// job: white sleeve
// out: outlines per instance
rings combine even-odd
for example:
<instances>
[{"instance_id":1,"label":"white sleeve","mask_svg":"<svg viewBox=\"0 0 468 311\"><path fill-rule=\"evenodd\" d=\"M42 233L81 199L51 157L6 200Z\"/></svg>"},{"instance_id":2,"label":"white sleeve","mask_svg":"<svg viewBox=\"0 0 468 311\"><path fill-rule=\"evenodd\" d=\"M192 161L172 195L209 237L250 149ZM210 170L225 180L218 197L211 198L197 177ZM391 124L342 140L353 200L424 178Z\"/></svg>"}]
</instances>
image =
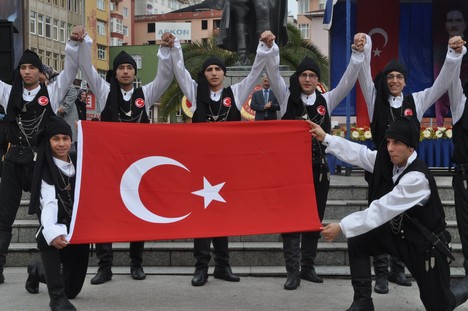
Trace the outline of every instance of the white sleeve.
<instances>
[{"instance_id":1,"label":"white sleeve","mask_svg":"<svg viewBox=\"0 0 468 311\"><path fill-rule=\"evenodd\" d=\"M323 94L323 96L327 102L328 110L330 114L340 103L352 89L356 83L357 78L365 59L364 52L359 52L352 49L352 52L349 63L344 73L337 86L332 90Z\"/></svg>"},{"instance_id":2,"label":"white sleeve","mask_svg":"<svg viewBox=\"0 0 468 311\"><path fill-rule=\"evenodd\" d=\"M280 106L280 116L282 117L285 113L287 109L287 105L290 94L289 89L284 80L281 76L279 68L280 64L280 59L279 48L276 43L273 43L273 47L271 49L257 50L257 55L261 54L265 54L268 58L266 65L266 71L269 78L270 84L273 91L277 99Z\"/></svg>"},{"instance_id":3,"label":"white sleeve","mask_svg":"<svg viewBox=\"0 0 468 311\"><path fill-rule=\"evenodd\" d=\"M466 53L466 48L463 46L463 52L459 54L452 49L448 48L447 54L443 65L439 74L431 87L419 92L412 93L415 103L418 120L421 121L426 110L428 109L447 91L454 81L460 79L455 73L460 72L460 68L463 57Z\"/></svg>"},{"instance_id":4,"label":"white sleeve","mask_svg":"<svg viewBox=\"0 0 468 311\"><path fill-rule=\"evenodd\" d=\"M93 66L91 58L91 47L93 42L89 35L87 35L81 45L79 53L79 67L83 74L85 79L89 85L96 98L97 101L100 106L101 111L104 109L110 89L110 84L101 77Z\"/></svg>"},{"instance_id":5,"label":"white sleeve","mask_svg":"<svg viewBox=\"0 0 468 311\"><path fill-rule=\"evenodd\" d=\"M56 238L62 235L67 235L67 227L63 224L58 223L57 219L58 211L58 203L56 197L55 187L49 184L42 180L41 185L41 196L40 200L41 212L41 224L43 228L42 233L48 245Z\"/></svg>"},{"instance_id":6,"label":"white sleeve","mask_svg":"<svg viewBox=\"0 0 468 311\"><path fill-rule=\"evenodd\" d=\"M172 64L173 72L180 87L183 93L191 104L190 111L195 112L197 105L196 101L197 93L197 81L193 80L189 72L185 68L183 55L181 47L179 40L176 40L174 46L170 51L172 59Z\"/></svg>"},{"instance_id":7,"label":"white sleeve","mask_svg":"<svg viewBox=\"0 0 468 311\"><path fill-rule=\"evenodd\" d=\"M259 79L264 69L267 59L264 54L258 53L259 49L260 50L268 49L266 45L260 40L257 49L257 53L253 64L247 76L243 80L238 83L232 85L231 87L236 104L239 111L241 111L243 105L252 91Z\"/></svg>"},{"instance_id":8,"label":"white sleeve","mask_svg":"<svg viewBox=\"0 0 468 311\"><path fill-rule=\"evenodd\" d=\"M78 42L69 40L68 41L65 48L66 57L65 55L64 69L57 77L55 82L48 85L48 90L51 102L51 106L55 114L58 108L63 100L68 91L69 87L73 85L73 82L77 74L78 68L79 51L82 44Z\"/></svg>"},{"instance_id":9,"label":"white sleeve","mask_svg":"<svg viewBox=\"0 0 468 311\"><path fill-rule=\"evenodd\" d=\"M340 225L343 234L348 238L354 237L363 234L384 224L396 216L404 212L417 205L425 204L429 198L431 194L429 182L422 172L412 171L402 176L398 184L390 192L378 199L373 201L367 209L350 214L341 220Z\"/></svg>"},{"instance_id":10,"label":"white sleeve","mask_svg":"<svg viewBox=\"0 0 468 311\"><path fill-rule=\"evenodd\" d=\"M370 150L367 146L353 142L352 142L341 137L326 134L324 141L321 143L326 146L326 153L329 153L335 156L339 159L343 161L362 168L366 171L373 172L377 151Z\"/></svg>"},{"instance_id":11,"label":"white sleeve","mask_svg":"<svg viewBox=\"0 0 468 311\"><path fill-rule=\"evenodd\" d=\"M362 93L366 103L370 122L372 122L373 115L376 96L376 91L372 77L370 64L371 60L372 41L370 36L366 35L366 44L364 50L364 61L358 76L358 79Z\"/></svg>"},{"instance_id":12,"label":"white sleeve","mask_svg":"<svg viewBox=\"0 0 468 311\"><path fill-rule=\"evenodd\" d=\"M463 91L463 88L460 79L456 79L451 85L448 91L450 106L451 111L452 115L452 124L454 124L460 120L462 116L464 111L467 98L466 97Z\"/></svg>"},{"instance_id":13,"label":"white sleeve","mask_svg":"<svg viewBox=\"0 0 468 311\"><path fill-rule=\"evenodd\" d=\"M146 111L148 113L151 106L156 103L157 100L161 98L163 94L172 82L174 75L171 67L172 67L170 51L170 47L160 47L157 55L158 57L158 66L156 75L153 81L143 86L142 89L145 97L145 101Z\"/></svg>"},{"instance_id":14,"label":"white sleeve","mask_svg":"<svg viewBox=\"0 0 468 311\"><path fill-rule=\"evenodd\" d=\"M4 108L6 112L10 95L12 86L0 80L0 103Z\"/></svg>"}]
</instances>

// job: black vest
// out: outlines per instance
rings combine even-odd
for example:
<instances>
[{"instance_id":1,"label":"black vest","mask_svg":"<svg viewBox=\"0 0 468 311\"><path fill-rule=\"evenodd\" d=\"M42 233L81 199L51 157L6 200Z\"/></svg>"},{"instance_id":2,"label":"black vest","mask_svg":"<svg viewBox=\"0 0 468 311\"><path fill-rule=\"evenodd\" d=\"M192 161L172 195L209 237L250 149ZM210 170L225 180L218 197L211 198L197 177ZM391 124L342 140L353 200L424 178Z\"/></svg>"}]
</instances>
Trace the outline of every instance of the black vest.
<instances>
[{"instance_id":1,"label":"black vest","mask_svg":"<svg viewBox=\"0 0 468 311\"><path fill-rule=\"evenodd\" d=\"M20 129L16 119L16 117L21 120L26 129L26 130L26 134L31 134L34 136L35 133L31 133L27 129L32 126L28 124L34 120L40 122L37 128L37 132L43 129L49 117L55 115L50 104L50 98L46 87L42 87L31 102L23 102L23 109L21 110L15 107L8 106L7 111L7 139L11 144L20 145L27 147L29 147L28 140L32 147L37 147L37 143L34 137L27 139ZM10 96L22 96L17 94L10 94Z\"/></svg>"},{"instance_id":2,"label":"black vest","mask_svg":"<svg viewBox=\"0 0 468 311\"><path fill-rule=\"evenodd\" d=\"M455 164L464 164L468 163L468 105L468 101L467 99L462 117L454 124L453 129L453 136L452 138L454 147L453 151L452 160Z\"/></svg>"},{"instance_id":3,"label":"black vest","mask_svg":"<svg viewBox=\"0 0 468 311\"><path fill-rule=\"evenodd\" d=\"M393 173L393 165L390 159L387 149L387 145L385 139L385 133L390 124L392 124L395 119L401 116L412 115L417 121L417 114L414 99L412 95L405 96L401 107L397 109L391 107L388 103L380 103L376 100L376 106L374 110L373 119L371 125L372 139L378 152L375 163L373 174L366 174L366 178L369 182L369 194L368 199L369 203L376 199L378 199L389 192L393 187L392 175Z\"/></svg>"},{"instance_id":4,"label":"black vest","mask_svg":"<svg viewBox=\"0 0 468 311\"><path fill-rule=\"evenodd\" d=\"M210 99L208 103L197 103L197 107L193 115L192 121L193 123L210 122L238 121L241 121L241 116L240 112L237 107L231 87L223 88L221 99L215 102Z\"/></svg>"},{"instance_id":5,"label":"black vest","mask_svg":"<svg viewBox=\"0 0 468 311\"><path fill-rule=\"evenodd\" d=\"M142 123L149 123L149 119L146 112L145 101L144 93L142 88L136 88L133 93L131 98L128 102L124 100L123 96L119 89L118 98L118 104L119 110L117 114L112 113L111 109L112 109L111 105L107 104L101 114L101 121L119 122ZM112 117L114 114L116 118Z\"/></svg>"},{"instance_id":6,"label":"black vest","mask_svg":"<svg viewBox=\"0 0 468 311\"><path fill-rule=\"evenodd\" d=\"M431 193L430 197L427 203L423 206L416 205L405 212L409 216L416 219L430 231L437 234L446 229L445 214L434 177L430 172L425 162L418 158L411 163L399 177L395 183L395 187L398 184L402 176L411 171L417 171L423 173L429 182L429 185ZM418 228L414 226L414 225L408 217L403 217L402 228L405 238L416 244L420 244L421 247L425 247L429 242L425 239L421 239L422 234Z\"/></svg>"},{"instance_id":7,"label":"black vest","mask_svg":"<svg viewBox=\"0 0 468 311\"><path fill-rule=\"evenodd\" d=\"M319 91L316 91L316 100L313 105L309 106L304 105L301 99L301 104L294 103L292 100L288 100L288 104L286 112L282 118L284 120L303 120L305 115L308 119L317 124L319 124L326 133L330 133L331 129L331 120L326 101ZM325 157L325 150L327 148L316 139L312 138L312 152L313 164L317 164L321 163L322 158Z\"/></svg>"},{"instance_id":8,"label":"black vest","mask_svg":"<svg viewBox=\"0 0 468 311\"><path fill-rule=\"evenodd\" d=\"M69 230L69 228L71 219L74 200L74 191L75 187L76 175L72 177L68 178L62 175L64 177L65 183L70 182L71 189L68 191L64 189L66 185L64 185L60 177L58 184L55 184L56 198L57 198L58 208L57 222L66 225ZM57 172L58 176L60 176L61 172ZM59 169L56 167L57 171Z\"/></svg>"},{"instance_id":9,"label":"black vest","mask_svg":"<svg viewBox=\"0 0 468 311\"><path fill-rule=\"evenodd\" d=\"M371 124L372 139L375 145L375 146L379 146L382 141L384 140L385 132L395 119L402 116L412 116L417 119L417 113L413 96L409 95L404 97L401 108L393 108L389 105L388 100L384 103L380 103L379 101L376 101L375 104L373 116L373 120Z\"/></svg>"}]
</instances>

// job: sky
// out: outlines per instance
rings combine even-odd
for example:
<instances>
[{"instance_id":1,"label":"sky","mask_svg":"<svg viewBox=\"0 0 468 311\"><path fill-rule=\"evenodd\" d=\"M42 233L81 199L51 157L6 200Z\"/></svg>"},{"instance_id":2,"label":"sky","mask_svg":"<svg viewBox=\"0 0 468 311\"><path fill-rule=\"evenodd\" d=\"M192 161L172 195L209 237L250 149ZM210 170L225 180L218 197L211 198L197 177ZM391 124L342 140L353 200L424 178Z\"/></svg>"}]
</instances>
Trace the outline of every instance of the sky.
<instances>
[{"instance_id":1,"label":"sky","mask_svg":"<svg viewBox=\"0 0 468 311\"><path fill-rule=\"evenodd\" d=\"M295 0L288 0L288 13L290 13L295 17L293 18L297 18L297 1Z\"/></svg>"}]
</instances>

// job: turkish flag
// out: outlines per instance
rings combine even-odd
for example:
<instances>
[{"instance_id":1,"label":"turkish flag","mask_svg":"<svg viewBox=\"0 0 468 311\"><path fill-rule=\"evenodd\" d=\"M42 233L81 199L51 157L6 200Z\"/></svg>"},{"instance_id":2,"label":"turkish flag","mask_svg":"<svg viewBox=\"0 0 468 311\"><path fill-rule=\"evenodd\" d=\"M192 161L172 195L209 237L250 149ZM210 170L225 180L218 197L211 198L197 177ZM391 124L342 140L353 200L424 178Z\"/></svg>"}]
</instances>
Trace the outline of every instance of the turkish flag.
<instances>
[{"instance_id":1,"label":"turkish flag","mask_svg":"<svg viewBox=\"0 0 468 311\"><path fill-rule=\"evenodd\" d=\"M194 124L143 124L100 122L79 122L77 175L74 206L69 238L72 243L88 243L244 235L302 231L317 231L321 226L316 207L311 164L311 138L308 124L303 121L265 121L255 122L200 123Z\"/></svg>"},{"instance_id":2,"label":"turkish flag","mask_svg":"<svg viewBox=\"0 0 468 311\"><path fill-rule=\"evenodd\" d=\"M400 0L388 0L384 1L368 0L359 0L357 3L357 32L363 32L368 34L372 39L373 44L371 54L371 69L372 77L375 77L377 73L383 70L386 65L391 59L398 58L399 36L399 32ZM356 92L356 117L358 126L370 125L366 104L359 86Z\"/></svg>"}]
</instances>

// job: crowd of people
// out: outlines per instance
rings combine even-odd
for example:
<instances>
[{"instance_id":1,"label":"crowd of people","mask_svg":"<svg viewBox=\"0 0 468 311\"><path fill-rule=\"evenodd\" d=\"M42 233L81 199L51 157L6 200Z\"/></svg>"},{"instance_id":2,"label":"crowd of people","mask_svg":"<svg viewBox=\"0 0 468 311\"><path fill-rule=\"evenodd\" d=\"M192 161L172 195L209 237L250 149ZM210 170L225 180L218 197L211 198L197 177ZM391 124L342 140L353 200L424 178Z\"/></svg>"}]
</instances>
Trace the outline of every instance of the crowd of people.
<instances>
[{"instance_id":1,"label":"crowd of people","mask_svg":"<svg viewBox=\"0 0 468 311\"><path fill-rule=\"evenodd\" d=\"M317 90L321 75L320 67L312 58L305 57L286 84L279 72L280 55L275 35L269 31L263 32L259 39L254 62L247 76L239 82L229 86L223 84L227 68L222 59L211 55L205 60L196 80L186 70L180 41L171 33L163 33L158 54L158 67L154 80L136 89L133 83L138 72L135 60L125 51L117 55L105 80L98 74L91 61L92 40L80 25L72 30L66 49L64 70L58 73L43 64L36 53L26 49L18 64L13 84L0 83L0 120L6 124L8 148L4 157L0 188L0 282L5 282L3 271L12 235L12 227L23 191L31 192L29 213L37 215L40 225L36 239L42 262L30 263L25 288L31 295L38 292L40 283L47 283L51 310L77 310L70 301L81 291L88 266L89 244L70 245L65 238L69 232L73 207L76 170L76 121L86 119L86 90L78 90L71 84L80 68L102 111L101 121L112 122L149 123L149 109L164 93L174 78L189 101L194 123L241 121L241 107L261 77L263 89L253 95L252 108L257 112L258 120L301 120L310 124L313 180L319 219L323 221L330 181L326 155L330 153L347 162L364 168L369 186L369 208L346 217L340 222L324 226L321 232L282 233L284 258L287 275L284 290L296 290L300 285L301 279L322 284L323 280L314 270L318 241L322 235L327 241L333 241L341 232L346 236L354 297L349 310L374 310L370 258L381 258L374 266L377 279L374 290L379 293L388 293L388 280L404 285L411 285L404 273L405 264L418 285L422 302L427 310L452 310L468 299L468 276L450 284L449 259L453 259L450 247L451 235L446 229L445 216L434 179L426 164L417 157L420 121L425 111L448 90L454 125L454 162L456 167L453 181L458 225L464 258L464 268L468 273L468 191L467 187L468 159L468 113L465 105L468 94L468 84L460 81L460 65L466 52L465 41L459 36L450 37L444 64L432 87L405 96L403 90L408 76L404 65L393 59L373 80L370 73L371 37L361 32L354 36L349 64L340 81L334 89L324 93ZM351 90L358 80L366 101L376 150L331 135L331 113ZM229 261L228 237L194 238L195 271L191 282L192 286L204 286L208 280L208 267L211 260L211 243L214 248L214 277L231 282L239 282L241 278L232 271ZM90 284L102 284L112 279L113 252L111 243L96 244L99 269ZM130 274L134 280L147 278L142 266L144 241L130 242ZM388 255L392 264L388 272ZM0 151L3 144L0 135Z\"/></svg>"}]
</instances>

